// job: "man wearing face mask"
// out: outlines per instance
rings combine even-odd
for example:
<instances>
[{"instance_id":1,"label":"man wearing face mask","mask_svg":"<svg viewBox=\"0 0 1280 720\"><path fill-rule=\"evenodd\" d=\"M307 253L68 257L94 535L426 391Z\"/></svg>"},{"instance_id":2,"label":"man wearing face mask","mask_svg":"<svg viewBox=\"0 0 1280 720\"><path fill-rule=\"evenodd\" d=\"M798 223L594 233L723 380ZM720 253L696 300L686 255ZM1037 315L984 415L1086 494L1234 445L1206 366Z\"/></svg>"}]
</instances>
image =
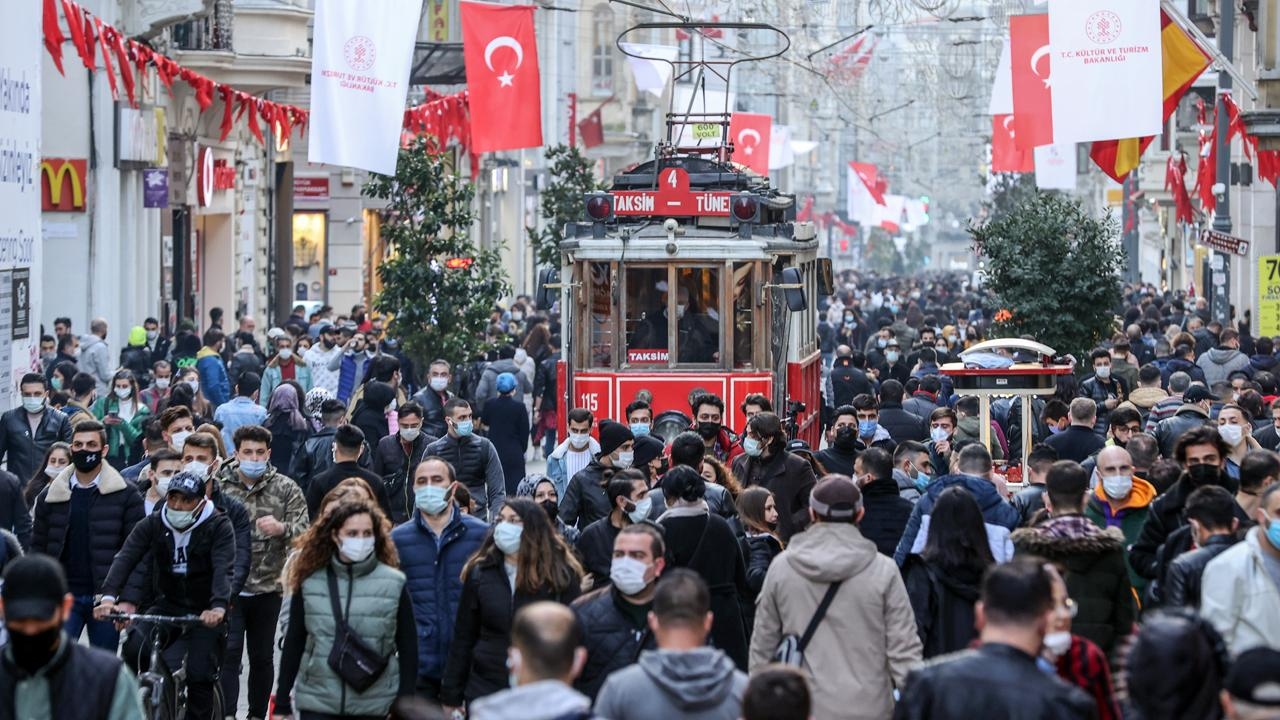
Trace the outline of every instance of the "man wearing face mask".
<instances>
[{"instance_id":1,"label":"man wearing face mask","mask_svg":"<svg viewBox=\"0 0 1280 720\"><path fill-rule=\"evenodd\" d=\"M58 718L74 716L91 720L132 720L143 717L138 685L133 675L114 654L77 643L62 632L75 602L61 568L54 559L37 555L15 559L6 569L0 601L9 641L0 652L4 681L0 683L0 715L12 718Z\"/></svg>"},{"instance_id":2,"label":"man wearing face mask","mask_svg":"<svg viewBox=\"0 0 1280 720\"><path fill-rule=\"evenodd\" d=\"M717 396L709 393L701 393L694 396L690 403L694 418L694 423L690 429L696 431L703 439L706 455L710 455L730 466L743 452L743 447L723 424L725 409L724 401Z\"/></svg>"},{"instance_id":3,"label":"man wearing face mask","mask_svg":"<svg viewBox=\"0 0 1280 720\"><path fill-rule=\"evenodd\" d=\"M423 409L416 401L410 401L397 407L398 431L381 439L373 453L372 471L382 479L391 505L390 517L394 525L406 522L413 510L413 471L425 456L427 446L439 438L423 432L424 418Z\"/></svg>"},{"instance_id":4,"label":"man wearing face mask","mask_svg":"<svg viewBox=\"0 0 1280 720\"><path fill-rule=\"evenodd\" d=\"M162 506L167 495L169 485L173 477L182 470L182 460L179 454L166 447L152 454L148 459L146 483L147 488L144 497L144 508L146 516L152 514L158 506Z\"/></svg>"},{"instance_id":5,"label":"man wearing face mask","mask_svg":"<svg viewBox=\"0 0 1280 720\"><path fill-rule=\"evenodd\" d=\"M221 679L224 699L228 707L235 707L238 699L242 652L248 648L249 665L247 697L250 717L265 717L273 678L273 642L282 602L282 575L292 542L306 531L308 524L307 504L302 492L291 479L279 473L269 461L272 434L260 425L246 425L237 429L234 436L236 460L222 468L219 477L226 494L242 502L253 520L251 569L243 589L233 601L224 664L227 668Z\"/></svg>"},{"instance_id":6,"label":"man wearing face mask","mask_svg":"<svg viewBox=\"0 0 1280 720\"><path fill-rule=\"evenodd\" d=\"M609 420L599 422L600 450L589 465L572 476L560 505L560 518L568 525L584 530L594 522L607 516L613 510L606 491L606 486L614 471L629 468L634 460L634 438L628 426Z\"/></svg>"},{"instance_id":7,"label":"man wearing face mask","mask_svg":"<svg viewBox=\"0 0 1280 720\"><path fill-rule=\"evenodd\" d=\"M828 472L849 476L853 476L853 465L858 453L858 430L857 409L851 405L844 405L835 409L831 427L827 432L827 447L816 454L818 460Z\"/></svg>"},{"instance_id":8,"label":"man wearing face mask","mask_svg":"<svg viewBox=\"0 0 1280 720\"><path fill-rule=\"evenodd\" d=\"M326 366L329 371L338 374L335 395L339 400L345 403L349 401L358 384L365 374L365 367L370 359L369 348L365 335L357 331L342 348L342 352L333 354ZM322 333L322 345L325 337ZM318 382L313 376L313 382Z\"/></svg>"},{"instance_id":9,"label":"man wearing face mask","mask_svg":"<svg viewBox=\"0 0 1280 720\"><path fill-rule=\"evenodd\" d=\"M606 485L606 494L613 508L608 515L595 521L583 529L576 547L586 569L590 574L593 588L603 587L609 582L610 566L615 540L623 527L648 519L652 506L648 485L639 470L627 469L618 472Z\"/></svg>"},{"instance_id":10,"label":"man wearing face mask","mask_svg":"<svg viewBox=\"0 0 1280 720\"><path fill-rule=\"evenodd\" d=\"M1137 541L1150 513L1150 507L1157 494L1155 487L1138 475L1128 450L1114 446L1105 448L1096 456L1096 479L1084 510L1084 515L1100 528L1118 528L1124 538L1125 547L1130 547ZM1130 566L1130 582L1139 597L1143 597L1148 580Z\"/></svg>"},{"instance_id":11,"label":"man wearing face mask","mask_svg":"<svg viewBox=\"0 0 1280 720\"><path fill-rule=\"evenodd\" d=\"M1109 654L1129 632L1136 619L1133 594L1125 559L1125 541L1119 529L1100 529L1081 513L1089 491L1089 474L1076 462L1065 460L1053 463L1046 475L1045 507L1052 517L1037 526L1015 530L1011 537L1016 553L1042 558L1059 566L1063 571L1070 595L1080 608L1075 622L1076 632L1092 640Z\"/></svg>"},{"instance_id":12,"label":"man wearing face mask","mask_svg":"<svg viewBox=\"0 0 1280 720\"><path fill-rule=\"evenodd\" d=\"M570 687L586 662L586 650L582 645L582 633L571 610L555 602L537 602L521 608L515 615L512 625L510 646L507 659L511 688L476 700L470 714L478 720L555 720L590 717L591 700Z\"/></svg>"},{"instance_id":13,"label":"man wearing face mask","mask_svg":"<svg viewBox=\"0 0 1280 720\"><path fill-rule=\"evenodd\" d=\"M1054 601L1052 572L1038 559L1018 558L995 566L985 576L976 610L981 646L973 651L960 653L909 674L894 716L899 720L966 720L977 717L1026 718L1061 720L1095 717L1095 704L1083 691L1042 670L1037 663L1060 608ZM1001 677L1000 684L989 683L990 677Z\"/></svg>"},{"instance_id":14,"label":"man wearing face mask","mask_svg":"<svg viewBox=\"0 0 1280 720\"><path fill-rule=\"evenodd\" d=\"M932 470L927 447L921 443L907 441L897 445L893 455L893 474L900 496L912 503L916 502L932 480L929 474Z\"/></svg>"},{"instance_id":15,"label":"man wearing face mask","mask_svg":"<svg viewBox=\"0 0 1280 720\"><path fill-rule=\"evenodd\" d=\"M1202 577L1201 614L1221 632L1230 652L1235 655L1257 646L1280 648L1280 485L1273 484L1263 494L1254 516L1258 525L1250 530L1244 539L1209 562Z\"/></svg>"},{"instance_id":16,"label":"man wearing face mask","mask_svg":"<svg viewBox=\"0 0 1280 720\"><path fill-rule=\"evenodd\" d=\"M1175 484L1151 503L1149 513L1138 540L1131 546L1129 554L1130 564L1136 572L1149 580L1157 580L1149 590L1154 599L1159 599L1159 581L1169 561L1191 547L1192 541L1183 512L1187 498L1199 487L1217 485L1233 493L1238 485L1225 474L1227 447L1215 427L1201 426L1184 433L1178 440L1174 452L1175 458L1183 468L1183 473ZM1252 525L1252 520L1237 505L1233 510L1243 526Z\"/></svg>"},{"instance_id":17,"label":"man wearing face mask","mask_svg":"<svg viewBox=\"0 0 1280 720\"><path fill-rule=\"evenodd\" d=\"M787 437L779 417L772 413L760 413L749 422L743 444L745 454L733 463L732 472L743 488L759 485L773 492L779 517L777 531L779 537L784 543L806 526L808 518L809 494L817 482L812 468L806 460L786 450Z\"/></svg>"},{"instance_id":18,"label":"man wearing face mask","mask_svg":"<svg viewBox=\"0 0 1280 720\"><path fill-rule=\"evenodd\" d=\"M458 481L467 487L476 503L476 515L483 519L501 507L506 496L505 480L500 459L494 446L488 439L475 435L472 407L468 401L455 397L445 404L444 409L448 430L446 434L438 440L428 445L427 454L447 458L454 467Z\"/></svg>"},{"instance_id":19,"label":"man wearing face mask","mask_svg":"<svg viewBox=\"0 0 1280 720\"><path fill-rule=\"evenodd\" d=\"M183 471L171 480L164 509L139 522L114 560L103 586L101 599L93 614L102 621L115 611L117 601L138 604L145 599L126 586L131 574L142 564L149 561L154 598L146 614L179 616L200 615L202 625L161 628L148 623L139 623L127 638L123 654L127 661L134 658L145 659L152 632L181 633L163 652L167 667L178 668L186 657L187 685L187 717L197 720L212 719L214 683L222 663L221 647L227 631L227 612L232 599L231 584L236 552L232 522L205 497L204 483L197 475ZM269 619L274 631L275 617Z\"/></svg>"},{"instance_id":20,"label":"man wearing face mask","mask_svg":"<svg viewBox=\"0 0 1280 720\"><path fill-rule=\"evenodd\" d=\"M44 376L36 373L26 373L20 381L21 406L5 412L0 418L0 461L6 461L8 470L19 478L24 483L36 473L45 454L54 442L69 442L71 435L71 426L62 413L49 409L47 383Z\"/></svg>"},{"instance_id":21,"label":"man wearing face mask","mask_svg":"<svg viewBox=\"0 0 1280 720\"><path fill-rule=\"evenodd\" d=\"M71 443L72 465L61 472L37 498L33 513L33 527L30 551L56 557L62 564L75 601L67 618L66 631L71 642L78 641L82 630L87 626L91 645L115 652L119 635L111 623L95 621L92 617L93 597L105 580L113 560L136 523L144 517L143 499L135 484L125 480L104 459L109 449L105 427L97 421L84 421L73 430Z\"/></svg>"},{"instance_id":22,"label":"man wearing face mask","mask_svg":"<svg viewBox=\"0 0 1280 720\"><path fill-rule=\"evenodd\" d=\"M452 641L457 609L462 590L461 572L468 558L480 547L488 530L488 523L460 511L453 499L455 477L453 465L438 456L428 456L417 465L413 472L414 511L411 520L395 528L391 535L400 558L400 570L404 572L418 630L418 694L431 699L438 699L445 661Z\"/></svg>"},{"instance_id":23,"label":"man wearing face mask","mask_svg":"<svg viewBox=\"0 0 1280 720\"><path fill-rule=\"evenodd\" d=\"M423 417L422 429L425 433L436 438L442 437L447 431L443 407L453 396L449 389L452 380L450 364L446 360L437 359L431 363L428 369L427 384L412 399L422 407Z\"/></svg>"},{"instance_id":24,"label":"man wearing face mask","mask_svg":"<svg viewBox=\"0 0 1280 720\"><path fill-rule=\"evenodd\" d=\"M382 511L390 517L392 512L391 504L386 484L381 476L361 464L360 460L365 456L368 445L365 434L356 425L344 424L336 428L333 437L331 463L327 469L311 478L304 498L311 519L315 519L325 496L340 483L349 478L359 478L366 483ZM423 448L423 456L430 454Z\"/></svg>"},{"instance_id":25,"label":"man wearing face mask","mask_svg":"<svg viewBox=\"0 0 1280 720\"><path fill-rule=\"evenodd\" d=\"M579 598L572 607L583 632L583 645L588 649L587 661L574 685L577 690L594 698L609 675L635 662L642 651L656 648L655 640L647 628L648 613L652 608L656 585L666 566L666 547L661 530L651 523L636 523L622 528L614 542L610 576L611 584Z\"/></svg>"},{"instance_id":26,"label":"man wearing face mask","mask_svg":"<svg viewBox=\"0 0 1280 720\"><path fill-rule=\"evenodd\" d=\"M310 368L313 387L323 387L333 395L337 395L339 376L337 370L330 369L331 364L336 358L340 364L344 350L338 343L338 331L335 326L328 322L323 322L319 327L316 342L302 355L306 365Z\"/></svg>"},{"instance_id":27,"label":"man wearing face mask","mask_svg":"<svg viewBox=\"0 0 1280 720\"><path fill-rule=\"evenodd\" d=\"M1203 572L1208 563L1237 542L1238 520L1234 517L1232 496L1225 490L1214 485L1197 489L1188 499L1185 512L1196 549L1183 553L1171 561L1164 582L1164 599L1166 607L1189 607L1198 611L1201 604Z\"/></svg>"},{"instance_id":28,"label":"man wearing face mask","mask_svg":"<svg viewBox=\"0 0 1280 720\"><path fill-rule=\"evenodd\" d=\"M236 540L236 561L232 584L232 594L237 597L244 587L250 571L253 522L248 511L240 500L223 492L218 476L223 460L218 456L219 448L216 436L209 432L192 433L185 441L182 457L183 464L182 469L204 479L205 495L214 506L231 520Z\"/></svg>"},{"instance_id":29,"label":"man wearing face mask","mask_svg":"<svg viewBox=\"0 0 1280 720\"><path fill-rule=\"evenodd\" d=\"M678 353L678 361L682 363L713 363L719 343L719 331L717 322L692 303L688 287L680 286L677 291L676 318L676 329ZM668 288L666 282L660 282L657 288L660 292L660 308L646 314L645 319L639 324L628 345L632 349L668 349L671 320L668 316Z\"/></svg>"}]
</instances>

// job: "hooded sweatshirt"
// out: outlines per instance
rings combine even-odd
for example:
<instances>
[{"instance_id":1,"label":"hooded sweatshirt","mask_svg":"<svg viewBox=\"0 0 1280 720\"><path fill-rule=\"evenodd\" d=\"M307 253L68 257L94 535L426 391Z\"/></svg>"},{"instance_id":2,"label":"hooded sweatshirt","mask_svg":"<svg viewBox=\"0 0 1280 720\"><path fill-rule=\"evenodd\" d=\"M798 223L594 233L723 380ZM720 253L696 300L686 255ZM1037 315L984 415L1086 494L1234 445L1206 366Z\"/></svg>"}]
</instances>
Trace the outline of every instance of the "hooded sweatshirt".
<instances>
[{"instance_id":1,"label":"hooded sweatshirt","mask_svg":"<svg viewBox=\"0 0 1280 720\"><path fill-rule=\"evenodd\" d=\"M544 680L502 691L476 700L471 706L470 717L474 720L553 720L558 718L584 716L590 709L591 699L557 680Z\"/></svg>"},{"instance_id":2,"label":"hooded sweatshirt","mask_svg":"<svg viewBox=\"0 0 1280 720\"><path fill-rule=\"evenodd\" d=\"M1232 372L1243 371L1252 377L1253 369L1248 357L1235 348L1218 347L1212 349L1205 353L1197 360L1197 364L1204 372L1206 384L1210 386L1216 382L1227 380Z\"/></svg>"},{"instance_id":3,"label":"hooded sweatshirt","mask_svg":"<svg viewBox=\"0 0 1280 720\"><path fill-rule=\"evenodd\" d=\"M638 662L615 673L607 679L597 698L595 709L597 715L614 720L647 720L651 718L681 718L685 720L736 720L739 716L741 701L748 677L736 669L732 660L720 650L710 647L702 647L688 651L647 651L642 653Z\"/></svg>"},{"instance_id":4,"label":"hooded sweatshirt","mask_svg":"<svg viewBox=\"0 0 1280 720\"><path fill-rule=\"evenodd\" d=\"M164 526L172 533L174 541L174 556L172 566L172 570L175 575L187 575L187 550L194 530L213 516L216 511L214 504L208 500L202 503L202 510L192 525L183 531L178 530L170 523L167 512L161 511L161 519Z\"/></svg>"}]
</instances>

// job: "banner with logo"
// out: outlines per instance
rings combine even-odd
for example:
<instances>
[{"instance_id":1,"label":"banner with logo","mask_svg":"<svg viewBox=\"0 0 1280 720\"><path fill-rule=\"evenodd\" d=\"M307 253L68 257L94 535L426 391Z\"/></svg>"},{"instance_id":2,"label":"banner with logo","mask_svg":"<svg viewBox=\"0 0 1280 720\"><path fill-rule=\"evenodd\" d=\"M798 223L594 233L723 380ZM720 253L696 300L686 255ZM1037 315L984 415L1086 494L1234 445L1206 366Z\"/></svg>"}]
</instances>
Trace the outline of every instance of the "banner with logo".
<instances>
[{"instance_id":1,"label":"banner with logo","mask_svg":"<svg viewBox=\"0 0 1280 720\"><path fill-rule=\"evenodd\" d=\"M316 0L315 9L308 161L357 168L394 175L401 136L411 62L423 0L380 0L375 13L367 4L348 0Z\"/></svg>"},{"instance_id":2,"label":"banner with logo","mask_svg":"<svg viewBox=\"0 0 1280 720\"><path fill-rule=\"evenodd\" d=\"M1049 44L1052 49L1052 110L1054 142L1081 142L1158 135L1162 129L1163 84L1161 42L1161 20L1159 0L1049 0Z\"/></svg>"},{"instance_id":3,"label":"banner with logo","mask_svg":"<svg viewBox=\"0 0 1280 720\"><path fill-rule=\"evenodd\" d=\"M1076 145L1071 143L1041 146L1034 149L1034 162L1037 188L1047 190L1076 190L1077 162Z\"/></svg>"},{"instance_id":4,"label":"banner with logo","mask_svg":"<svg viewBox=\"0 0 1280 720\"><path fill-rule=\"evenodd\" d=\"M38 328L31 327L40 317L40 277L42 253L41 220L41 57L41 4L34 2L7 3L4 22L0 24L0 408L8 409L15 404L14 378L39 367L38 344L32 340L39 337Z\"/></svg>"}]
</instances>

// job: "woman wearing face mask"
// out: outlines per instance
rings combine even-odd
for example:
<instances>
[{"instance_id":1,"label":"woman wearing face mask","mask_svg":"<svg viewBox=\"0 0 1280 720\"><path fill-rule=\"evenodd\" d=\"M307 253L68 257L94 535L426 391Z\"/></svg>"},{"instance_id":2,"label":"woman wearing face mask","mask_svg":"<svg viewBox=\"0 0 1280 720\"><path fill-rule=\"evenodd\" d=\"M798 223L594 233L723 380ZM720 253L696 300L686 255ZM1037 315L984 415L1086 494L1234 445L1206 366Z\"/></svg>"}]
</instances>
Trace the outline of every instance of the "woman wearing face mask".
<instances>
[{"instance_id":1,"label":"woman wearing face mask","mask_svg":"<svg viewBox=\"0 0 1280 720\"><path fill-rule=\"evenodd\" d=\"M1225 472L1231 478L1238 481L1240 474L1240 464L1249 452L1262 449L1261 445L1252 436L1251 418L1239 405L1232 403L1222 406L1218 416L1218 431L1228 446Z\"/></svg>"},{"instance_id":2,"label":"woman wearing face mask","mask_svg":"<svg viewBox=\"0 0 1280 720\"><path fill-rule=\"evenodd\" d=\"M598 588L608 584L615 539L624 527L648 519L651 513L653 500L649 497L650 488L642 472L636 469L627 469L617 472L606 486L605 491L612 508L610 514L593 522L583 530L576 548L591 579L591 588Z\"/></svg>"},{"instance_id":3,"label":"woman wearing face mask","mask_svg":"<svg viewBox=\"0 0 1280 720\"><path fill-rule=\"evenodd\" d=\"M177 379L171 388L168 398L160 412L169 407L177 405L186 407L192 412L194 422L198 425L206 423L213 414L211 405L200 392L199 375L195 367L181 369L177 374Z\"/></svg>"},{"instance_id":4,"label":"woman wearing face mask","mask_svg":"<svg viewBox=\"0 0 1280 720\"><path fill-rule=\"evenodd\" d=\"M287 581L291 598L276 692L275 716L288 716L296 705L301 720L384 717L397 698L412 696L417 677L417 633L404 574L398 570L398 558L384 514L372 503L347 498L331 506L297 542L298 552L292 561ZM328 661L340 631L334 612L341 612L345 625L385 662L367 688L360 692L334 670Z\"/></svg>"},{"instance_id":5,"label":"woman wearing face mask","mask_svg":"<svg viewBox=\"0 0 1280 720\"><path fill-rule=\"evenodd\" d=\"M776 534L778 516L775 500L771 492L761 487L753 487L742 492L737 498L736 506L745 532L739 541L746 566L746 578L748 594L740 598L745 627L748 631L748 638L754 624L755 600L762 586L769 567L773 560L785 547Z\"/></svg>"},{"instance_id":6,"label":"woman wearing face mask","mask_svg":"<svg viewBox=\"0 0 1280 720\"><path fill-rule=\"evenodd\" d=\"M581 553L577 548L581 535L580 531L576 528L566 525L559 518L559 498L554 482L544 474L532 473L521 480L516 489L514 497L530 499L544 509L555 527L556 532L572 547L580 559Z\"/></svg>"},{"instance_id":7,"label":"woman wearing face mask","mask_svg":"<svg viewBox=\"0 0 1280 720\"><path fill-rule=\"evenodd\" d=\"M302 388L303 395L312 388L311 371L300 350L295 350L293 338L286 334L278 337L274 340L275 353L266 363L261 380L260 402L265 406L277 387L284 381L293 380Z\"/></svg>"},{"instance_id":8,"label":"woman wearing face mask","mask_svg":"<svg viewBox=\"0 0 1280 720\"><path fill-rule=\"evenodd\" d=\"M309 424L300 409L300 399L294 386L287 383L276 387L269 399L267 416L263 424L272 434L270 461L277 471L291 478L294 477L293 460L309 435Z\"/></svg>"},{"instance_id":9,"label":"woman wearing face mask","mask_svg":"<svg viewBox=\"0 0 1280 720\"><path fill-rule=\"evenodd\" d=\"M1107 655L1099 646L1086 638L1072 633L1072 622L1078 606L1069 598L1066 584L1056 567L1051 565L1047 568L1053 581L1053 598L1055 611L1044 639L1044 647L1040 658L1043 663L1053 667L1062 680L1083 690L1094 700L1098 720L1119 720L1122 716L1117 702Z\"/></svg>"},{"instance_id":10,"label":"woman wearing face mask","mask_svg":"<svg viewBox=\"0 0 1280 720\"><path fill-rule=\"evenodd\" d=\"M923 552L909 556L903 567L904 580L916 619L924 657L928 658L964 649L978 635L974 623L976 602L983 573L995 562L988 543L982 512L973 496L962 487L953 487L942 492L932 509L929 533Z\"/></svg>"},{"instance_id":11,"label":"woman wearing face mask","mask_svg":"<svg viewBox=\"0 0 1280 720\"><path fill-rule=\"evenodd\" d=\"M54 442L45 454L39 470L28 480L23 492L24 499L29 510L34 507L36 499L41 491L63 470L71 464L71 455L70 444L63 442Z\"/></svg>"},{"instance_id":12,"label":"woman wearing face mask","mask_svg":"<svg viewBox=\"0 0 1280 720\"><path fill-rule=\"evenodd\" d=\"M497 514L497 523L462 570L463 588L459 602L453 638L441 683L440 699L447 714L478 698L508 687L507 651L510 641L512 617L521 607L537 601L552 601L569 604L578 596L583 571L567 544L555 532L544 509L530 500L510 498Z\"/></svg>"},{"instance_id":13,"label":"woman wearing face mask","mask_svg":"<svg viewBox=\"0 0 1280 720\"><path fill-rule=\"evenodd\" d=\"M682 465L672 469L663 477L662 488L668 510L659 517L658 523L664 530L669 567L686 567L697 572L707 583L711 592L711 606L714 617L711 632L712 643L732 658L740 670L747 669L747 645L738 597L749 595L745 565L737 538L727 521L717 515L709 513L705 499L706 482L693 468ZM765 413L752 418L754 422L770 413Z\"/></svg>"},{"instance_id":14,"label":"woman wearing face mask","mask_svg":"<svg viewBox=\"0 0 1280 720\"><path fill-rule=\"evenodd\" d=\"M817 480L809 463L786 450L787 437L779 417L773 413L766 412L755 415L748 423L746 435L742 443L745 453L733 462L733 474L743 488L761 486L773 492L779 515L777 534L785 543L793 533L801 531L808 520L807 501L808 495Z\"/></svg>"},{"instance_id":15,"label":"woman wearing face mask","mask_svg":"<svg viewBox=\"0 0 1280 720\"><path fill-rule=\"evenodd\" d=\"M151 415L149 408L139 400L139 388L134 374L128 370L119 370L113 377L111 394L99 398L92 408L93 415L107 427L110 452L106 460L118 470L137 462L141 455L141 438L144 433L144 428Z\"/></svg>"}]
</instances>

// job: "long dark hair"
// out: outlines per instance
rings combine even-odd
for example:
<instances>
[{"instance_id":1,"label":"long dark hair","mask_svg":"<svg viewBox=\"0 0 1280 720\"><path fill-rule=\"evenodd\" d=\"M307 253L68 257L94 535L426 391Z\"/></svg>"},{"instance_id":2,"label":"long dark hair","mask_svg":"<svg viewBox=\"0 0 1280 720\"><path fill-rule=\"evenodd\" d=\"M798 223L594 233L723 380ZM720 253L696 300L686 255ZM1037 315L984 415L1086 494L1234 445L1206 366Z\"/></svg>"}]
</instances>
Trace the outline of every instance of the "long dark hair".
<instances>
[{"instance_id":1,"label":"long dark hair","mask_svg":"<svg viewBox=\"0 0 1280 720\"><path fill-rule=\"evenodd\" d=\"M921 556L927 562L947 572L970 570L979 574L995 562L988 543L982 512L977 502L969 492L961 487L951 487L941 493L932 510L928 536Z\"/></svg>"},{"instance_id":2,"label":"long dark hair","mask_svg":"<svg viewBox=\"0 0 1280 720\"><path fill-rule=\"evenodd\" d=\"M532 595L548 589L557 595L578 584L583 576L583 569L569 547L556 531L544 509L529 498L508 498L505 503L521 519L523 527L517 559L516 589L528 595ZM473 570L479 566L500 565L504 562L502 552L496 545L492 528L476 552L469 558L461 573L464 582Z\"/></svg>"},{"instance_id":3,"label":"long dark hair","mask_svg":"<svg viewBox=\"0 0 1280 720\"><path fill-rule=\"evenodd\" d=\"M33 507L38 496L51 481L45 471L54 452L61 451L66 453L70 457L71 450L69 443L59 441L51 444L49 448L45 453L42 462L28 481L24 490L24 498L29 510Z\"/></svg>"}]
</instances>

